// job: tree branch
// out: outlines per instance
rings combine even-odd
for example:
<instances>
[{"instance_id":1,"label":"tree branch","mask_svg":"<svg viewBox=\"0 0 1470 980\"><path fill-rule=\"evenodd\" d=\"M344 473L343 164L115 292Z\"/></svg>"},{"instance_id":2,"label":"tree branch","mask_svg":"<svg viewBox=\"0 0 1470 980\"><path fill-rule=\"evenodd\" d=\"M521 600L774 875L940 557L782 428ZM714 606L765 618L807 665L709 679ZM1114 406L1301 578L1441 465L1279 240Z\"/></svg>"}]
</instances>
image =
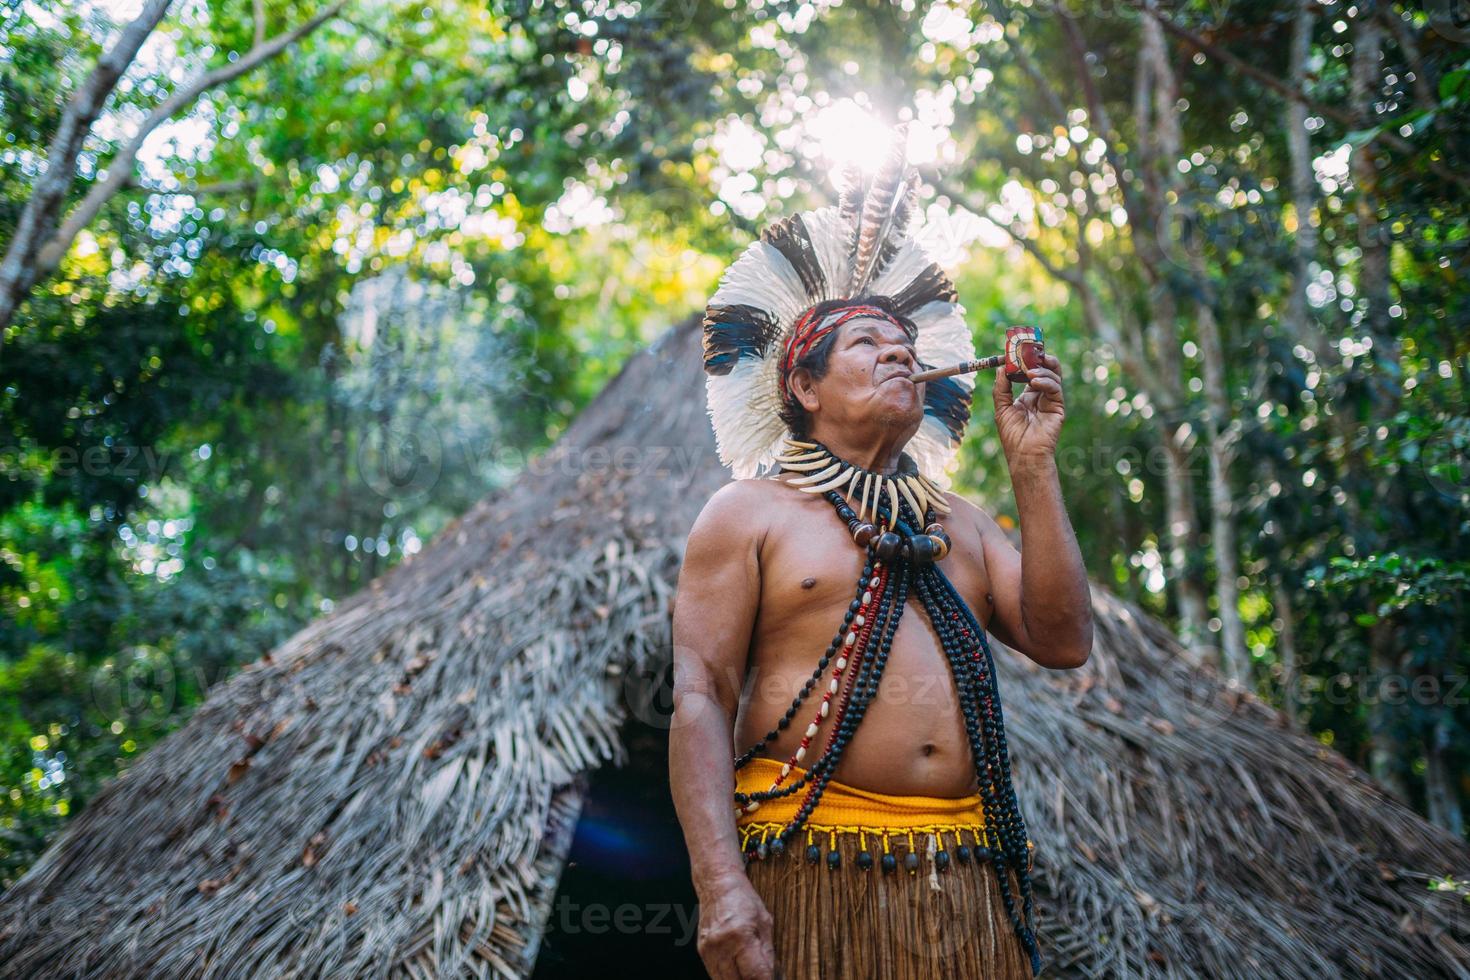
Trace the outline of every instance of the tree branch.
<instances>
[{"instance_id":1,"label":"tree branch","mask_svg":"<svg viewBox=\"0 0 1470 980\"><path fill-rule=\"evenodd\" d=\"M167 12L172 0L147 0L140 14L123 31L115 44L102 57L66 108L46 153L47 169L36 183L17 224L0 267L0 337L12 320L16 308L37 277L32 273L32 263L43 239L50 234L75 174L76 163L85 139L114 88L135 59L140 48Z\"/></svg>"},{"instance_id":2,"label":"tree branch","mask_svg":"<svg viewBox=\"0 0 1470 980\"><path fill-rule=\"evenodd\" d=\"M952 187L939 183L935 188L966 209L977 215L985 217L991 224L1005 232L1007 236L1035 259L1050 276L1078 291L1088 287L1077 271L1061 267L1042 251L1034 240L1010 227L992 219L981 209Z\"/></svg>"},{"instance_id":3,"label":"tree branch","mask_svg":"<svg viewBox=\"0 0 1470 980\"><path fill-rule=\"evenodd\" d=\"M1017 65L1027 77L1035 88L1045 99L1052 111L1063 125L1067 122L1065 107L1060 97L1050 82L1034 63L1022 45L1007 37L1006 48L1011 54ZM1005 6L996 0L985 0L986 11L1004 28L1007 23Z\"/></svg>"},{"instance_id":4,"label":"tree branch","mask_svg":"<svg viewBox=\"0 0 1470 980\"><path fill-rule=\"evenodd\" d=\"M1166 32L1209 57L1215 58L1289 99L1301 102L1317 114L1334 121L1352 131L1357 123L1353 113L1315 101L1305 93L1274 75L1259 68L1179 25L1150 6L1142 11L1157 22ZM1379 127L1372 138L1385 143L1397 151L1411 157L1421 154L1419 149L1389 129ZM1436 175L1470 189L1470 177L1457 173L1434 161L1429 161L1426 166Z\"/></svg>"},{"instance_id":5,"label":"tree branch","mask_svg":"<svg viewBox=\"0 0 1470 980\"><path fill-rule=\"evenodd\" d=\"M1126 168L1118 153L1110 118L1092 79L1086 57L1087 49L1086 42L1073 18L1057 9L1057 15L1067 39L1069 53L1082 90L1089 118L1104 144L1105 155L1114 173L1119 193L1132 228L1131 238L1135 251L1151 281L1158 281L1160 264L1157 244L1148 238L1148 229L1157 223L1149 220L1149 210L1125 178ZM1140 166L1140 176L1146 177L1146 166Z\"/></svg>"},{"instance_id":6,"label":"tree branch","mask_svg":"<svg viewBox=\"0 0 1470 980\"><path fill-rule=\"evenodd\" d=\"M154 188L145 188L150 193L165 196L179 196L183 195L196 196L231 195L253 191L258 186L254 179L243 179L208 183L196 183L184 184L174 190L165 190ZM130 187L141 186L134 180L129 182Z\"/></svg>"},{"instance_id":7,"label":"tree branch","mask_svg":"<svg viewBox=\"0 0 1470 980\"><path fill-rule=\"evenodd\" d=\"M1153 19L1168 33L1192 48L1224 63L1285 97L1302 103L1316 113L1350 128L1355 124L1351 113L1313 100L1302 91L1274 75L1250 64L1227 50L1177 24L1150 5L1141 11Z\"/></svg>"},{"instance_id":8,"label":"tree branch","mask_svg":"<svg viewBox=\"0 0 1470 980\"><path fill-rule=\"evenodd\" d=\"M344 14L341 19L372 37L387 48L397 48L404 47L401 43L374 27L353 16ZM410 48L410 50L420 53L417 48Z\"/></svg>"},{"instance_id":9,"label":"tree branch","mask_svg":"<svg viewBox=\"0 0 1470 980\"><path fill-rule=\"evenodd\" d=\"M1117 189L1134 230L1135 251L1152 281L1157 279L1157 263L1148 241L1140 251L1137 241L1137 232L1150 226L1142 203L1125 177L1126 167L1118 151L1112 124L1094 83L1086 58L1086 43L1075 20L1053 2L1047 7L1060 22L1069 47L1091 130L1102 141L1107 165L1112 171ZM1009 43L1008 48L1016 64L1042 95L1059 123L1066 125L1069 121L1065 104L1056 89L1031 59L1023 46L1017 43ZM1099 170L1087 161L1080 146L1073 144L1071 151L1079 171L1086 175L1098 174ZM1000 24L1004 22L993 1L987 0L986 9ZM1039 252L1032 251L1038 261L1046 262ZM1088 195L1092 198L1091 185L1084 181ZM1047 269L1060 279L1056 271Z\"/></svg>"},{"instance_id":10,"label":"tree branch","mask_svg":"<svg viewBox=\"0 0 1470 980\"><path fill-rule=\"evenodd\" d=\"M1034 240L999 222L987 219L1038 262L1047 273L1070 288L1082 306L1084 318L1091 332L1114 349L1125 371L1141 385L1149 387L1150 372L1146 370L1139 337L1132 330L1126 335L1105 312L1096 292L1084 276L1077 271L1061 266L1044 253ZM974 214L985 216L985 212L956 189L943 183L935 183L935 189ZM1154 400L1163 407L1172 401L1166 393Z\"/></svg>"},{"instance_id":11,"label":"tree branch","mask_svg":"<svg viewBox=\"0 0 1470 980\"><path fill-rule=\"evenodd\" d=\"M193 103L203 93L227 83L280 54L303 37L307 36L340 11L349 0L340 0L300 25L252 49L233 63L202 73L184 84L152 111L133 138L107 165L107 178L94 184L56 233L37 254L35 279L49 275L57 266L77 234L91 222L107 201L125 187L132 178L132 166L147 136L181 109Z\"/></svg>"},{"instance_id":12,"label":"tree branch","mask_svg":"<svg viewBox=\"0 0 1470 980\"><path fill-rule=\"evenodd\" d=\"M1422 108L1431 109L1438 104L1428 73L1422 59L1417 43L1408 26L1393 8L1391 3L1376 5L1374 13L1391 31L1400 50L1414 75L1413 84L1417 102Z\"/></svg>"}]
</instances>

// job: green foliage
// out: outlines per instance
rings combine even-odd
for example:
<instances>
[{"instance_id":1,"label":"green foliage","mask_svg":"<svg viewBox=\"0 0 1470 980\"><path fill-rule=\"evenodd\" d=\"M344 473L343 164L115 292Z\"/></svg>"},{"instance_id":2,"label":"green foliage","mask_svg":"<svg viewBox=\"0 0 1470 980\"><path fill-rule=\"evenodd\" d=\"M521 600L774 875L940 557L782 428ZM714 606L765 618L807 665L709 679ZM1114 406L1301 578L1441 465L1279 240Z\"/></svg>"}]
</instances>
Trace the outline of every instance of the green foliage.
<instances>
[{"instance_id":1,"label":"green foliage","mask_svg":"<svg viewBox=\"0 0 1470 980\"><path fill-rule=\"evenodd\" d=\"M1434 607L1453 599L1470 585L1470 562L1446 562L1435 558L1407 559L1395 552L1385 555L1374 555L1362 561L1336 556L1330 561L1331 570L1320 580L1324 589L1350 594L1361 585L1372 598L1374 610L1357 613L1355 620L1359 626L1371 626L1386 618L1416 606ZM1307 587L1312 587L1316 580L1308 578Z\"/></svg>"},{"instance_id":2,"label":"green foliage","mask_svg":"<svg viewBox=\"0 0 1470 980\"><path fill-rule=\"evenodd\" d=\"M1465 676L1467 481L1465 195L1441 173L1465 155L1468 61L1415 14L1404 22L1423 43L1412 53L1387 39L1380 116L1362 126L1314 116L1319 198L1309 216L1295 213L1281 92L1179 45L1181 159L1159 174L1127 166L1157 134L1132 116L1142 14L1130 7L1074 10L1125 188L1084 170L1110 172L1065 22L1042 8L1002 5L494 1L429 5L385 1L354 5L276 60L203 97L155 135L129 188L111 200L0 341L0 887L23 871L56 828L135 755L178 726L212 686L399 561L548 444L636 348L704 303L721 269L768 219L832 199L830 141L871 158L850 119L916 117L942 134L922 206L967 204L1031 239L1030 256L992 225L956 229L955 278L981 353L997 351L1006 325L1036 323L1066 367L1068 417L1059 458L1069 510L1092 576L1167 618L1179 613L1169 561L1164 454L1173 431L1207 524L1207 404L1195 301L1215 312L1239 449L1229 477L1241 536L1241 612L1260 690L1359 762L1392 735L1417 803L1430 746L1456 771L1470 771L1466 707L1439 697L1380 712L1369 700L1302 696L1389 661L1405 678ZM94 64L110 22L88 5L33 18L30 4L0 3L0 245L10 239L66 100ZM79 162L72 203L105 171L127 127L187 74L237 58L254 43L253 3L179 6L117 90ZM1097 284L1108 318L1146 322L1161 292L1178 299L1172 317L1144 325L1150 366L1170 352L1182 398L1165 419L1063 280L1074 272ZM1217 25L1211 5L1175 5L1169 16L1267 74L1283 74L1291 10L1252 0ZM1009 479L990 425L989 377L979 388L958 479L1014 527ZM1317 105L1347 105L1356 13L1319 16L1304 91ZM1387 234L1393 309L1384 332L1360 289L1365 244ZM1300 222L1319 230L1306 327L1285 321ZM1371 209L1348 173L1341 147L1377 161ZM316 9L268 0L267 34L286 30ZM1213 584L1215 557L1207 540L1182 560L1188 579ZM1138 227L1119 204L1129 195L1158 207L1158 227Z\"/></svg>"}]
</instances>

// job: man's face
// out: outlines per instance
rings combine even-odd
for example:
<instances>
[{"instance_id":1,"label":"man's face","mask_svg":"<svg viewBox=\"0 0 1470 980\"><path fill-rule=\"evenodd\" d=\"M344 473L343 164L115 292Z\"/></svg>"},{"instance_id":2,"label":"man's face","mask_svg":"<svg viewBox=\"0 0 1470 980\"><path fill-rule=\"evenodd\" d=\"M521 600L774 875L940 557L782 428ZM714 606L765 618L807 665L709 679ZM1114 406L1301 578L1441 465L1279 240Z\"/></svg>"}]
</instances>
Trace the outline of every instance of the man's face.
<instances>
[{"instance_id":1,"label":"man's face","mask_svg":"<svg viewBox=\"0 0 1470 980\"><path fill-rule=\"evenodd\" d=\"M923 416L923 387L907 379L918 370L915 349L906 332L896 324L876 317L857 317L839 327L829 357L827 374L815 382L804 372L796 394L823 425L871 425L876 422L885 427L900 428L910 427L916 432Z\"/></svg>"}]
</instances>

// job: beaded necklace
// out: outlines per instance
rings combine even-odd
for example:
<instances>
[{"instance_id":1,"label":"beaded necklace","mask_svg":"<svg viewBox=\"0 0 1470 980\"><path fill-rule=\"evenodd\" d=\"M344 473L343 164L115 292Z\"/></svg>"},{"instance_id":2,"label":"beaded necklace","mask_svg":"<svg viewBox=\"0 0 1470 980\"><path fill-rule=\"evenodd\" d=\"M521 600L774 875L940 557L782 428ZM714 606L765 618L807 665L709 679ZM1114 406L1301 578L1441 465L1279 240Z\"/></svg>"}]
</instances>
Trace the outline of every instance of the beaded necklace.
<instances>
[{"instance_id":1,"label":"beaded necklace","mask_svg":"<svg viewBox=\"0 0 1470 980\"><path fill-rule=\"evenodd\" d=\"M876 693L910 592L916 593L930 618L956 681L967 737L975 763L985 824L985 841L971 854L968 845L959 845L954 858L960 863L992 864L1011 925L1031 959L1033 975L1041 968L1035 933L1027 831L1012 784L1001 701L985 631L936 563L948 554L951 542L935 515L950 513L939 487L923 476L907 453L900 454L899 473L884 476L843 461L820 443L787 438L787 447L777 459L784 471L805 474L792 482L807 493L823 493L867 556L855 592L831 643L775 728L734 760L734 769L742 769L789 726L830 665L832 674L803 737L768 791L733 794L739 812L753 813L761 803L807 790L797 813L764 848L779 855L811 815ZM820 755L795 782L781 785L806 754L822 720L835 711L836 720ZM1005 870L1014 869L1022 892L1019 911ZM873 856L865 848L856 857L860 870L871 869ZM885 873L896 869L896 857L885 852L880 865ZM828 869L837 870L841 855L833 848L827 855ZM937 868L947 868L949 855L943 849L935 855ZM812 843L807 850L808 861L820 861L820 847Z\"/></svg>"}]
</instances>

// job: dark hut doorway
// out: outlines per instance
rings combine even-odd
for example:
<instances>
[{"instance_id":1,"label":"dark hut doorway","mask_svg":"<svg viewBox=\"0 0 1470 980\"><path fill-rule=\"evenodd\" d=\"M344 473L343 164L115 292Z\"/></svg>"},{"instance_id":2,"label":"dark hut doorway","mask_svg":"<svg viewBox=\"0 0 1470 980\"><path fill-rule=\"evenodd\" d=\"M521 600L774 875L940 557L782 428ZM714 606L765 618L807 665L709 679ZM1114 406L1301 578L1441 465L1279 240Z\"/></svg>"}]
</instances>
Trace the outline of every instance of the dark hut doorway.
<instances>
[{"instance_id":1,"label":"dark hut doorway","mask_svg":"<svg viewBox=\"0 0 1470 980\"><path fill-rule=\"evenodd\" d=\"M534 980L557 980L601 974L612 968L644 975L689 978L707 978L696 948L697 908L682 832L674 810L668 782L668 734L666 728L638 719L636 711L621 732L630 760L621 769L606 765L591 775L588 792L550 912L532 976Z\"/></svg>"}]
</instances>

